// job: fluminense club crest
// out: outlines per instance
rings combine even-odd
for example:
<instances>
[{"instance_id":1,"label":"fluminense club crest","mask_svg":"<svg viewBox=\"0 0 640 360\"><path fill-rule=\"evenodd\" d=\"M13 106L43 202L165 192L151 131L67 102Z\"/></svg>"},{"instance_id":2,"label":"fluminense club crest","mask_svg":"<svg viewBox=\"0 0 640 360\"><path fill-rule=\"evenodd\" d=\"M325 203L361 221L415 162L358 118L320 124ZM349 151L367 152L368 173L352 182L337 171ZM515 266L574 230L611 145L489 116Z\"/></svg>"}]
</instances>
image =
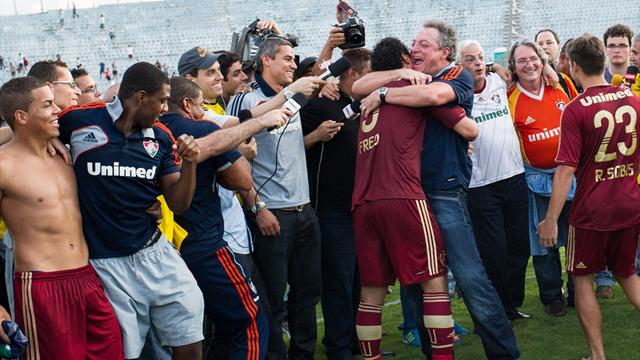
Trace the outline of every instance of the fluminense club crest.
<instances>
[{"instance_id":1,"label":"fluminense club crest","mask_svg":"<svg viewBox=\"0 0 640 360\"><path fill-rule=\"evenodd\" d=\"M143 144L144 148L149 155L153 158L158 152L159 146L158 142L151 140L146 140L148 141L143 141Z\"/></svg>"}]
</instances>

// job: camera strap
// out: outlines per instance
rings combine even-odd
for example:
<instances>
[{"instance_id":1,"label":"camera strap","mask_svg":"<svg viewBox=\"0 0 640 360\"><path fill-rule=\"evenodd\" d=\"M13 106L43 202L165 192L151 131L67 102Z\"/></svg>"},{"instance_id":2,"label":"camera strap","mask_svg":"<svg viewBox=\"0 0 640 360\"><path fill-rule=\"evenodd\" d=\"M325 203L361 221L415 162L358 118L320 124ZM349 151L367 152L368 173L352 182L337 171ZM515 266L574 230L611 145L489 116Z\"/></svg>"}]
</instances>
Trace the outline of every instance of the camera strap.
<instances>
[{"instance_id":1,"label":"camera strap","mask_svg":"<svg viewBox=\"0 0 640 360\"><path fill-rule=\"evenodd\" d=\"M348 3L344 2L340 2L337 6L338 8L350 17L357 17L358 14L356 10L349 5Z\"/></svg>"}]
</instances>

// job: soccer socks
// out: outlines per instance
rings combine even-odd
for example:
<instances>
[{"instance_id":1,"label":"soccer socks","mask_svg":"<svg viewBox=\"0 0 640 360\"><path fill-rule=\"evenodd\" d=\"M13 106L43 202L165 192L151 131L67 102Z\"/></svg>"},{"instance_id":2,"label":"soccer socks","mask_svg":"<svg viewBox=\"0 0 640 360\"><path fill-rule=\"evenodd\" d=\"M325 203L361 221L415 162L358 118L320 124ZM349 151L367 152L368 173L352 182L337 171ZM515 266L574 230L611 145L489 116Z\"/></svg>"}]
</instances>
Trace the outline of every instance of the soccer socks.
<instances>
[{"instance_id":1,"label":"soccer socks","mask_svg":"<svg viewBox=\"0 0 640 360\"><path fill-rule=\"evenodd\" d=\"M451 311L450 299L447 292L431 292L423 294L423 317L424 325L429 335L433 354L433 360L451 360L453 353L453 344L454 324Z\"/></svg>"},{"instance_id":2,"label":"soccer socks","mask_svg":"<svg viewBox=\"0 0 640 360\"><path fill-rule=\"evenodd\" d=\"M356 319L356 330L362 354L364 360L381 360L380 346L382 334L381 318L382 306L360 302L358 308Z\"/></svg>"}]
</instances>

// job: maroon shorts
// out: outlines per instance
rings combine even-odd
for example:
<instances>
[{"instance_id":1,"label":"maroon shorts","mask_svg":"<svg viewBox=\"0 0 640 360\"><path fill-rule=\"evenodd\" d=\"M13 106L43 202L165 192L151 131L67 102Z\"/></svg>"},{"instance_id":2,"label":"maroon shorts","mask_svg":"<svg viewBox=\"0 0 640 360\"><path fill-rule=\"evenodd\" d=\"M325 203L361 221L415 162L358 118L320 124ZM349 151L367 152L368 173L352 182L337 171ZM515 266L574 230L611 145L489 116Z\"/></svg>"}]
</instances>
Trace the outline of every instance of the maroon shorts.
<instances>
[{"instance_id":1,"label":"maroon shorts","mask_svg":"<svg viewBox=\"0 0 640 360\"><path fill-rule=\"evenodd\" d=\"M25 353L25 359L69 359L73 360L96 359L124 359L124 355L120 327L112 307L104 293L101 283L91 264L80 268L53 272L15 272L14 277L14 289L16 321L28 337L29 345Z\"/></svg>"},{"instance_id":2,"label":"maroon shorts","mask_svg":"<svg viewBox=\"0 0 640 360\"><path fill-rule=\"evenodd\" d=\"M438 225L425 200L391 199L371 202L356 206L353 212L353 217L356 251L362 286L384 286L394 284L397 277L402 285L416 284L445 274L445 253Z\"/></svg>"},{"instance_id":3,"label":"maroon shorts","mask_svg":"<svg viewBox=\"0 0 640 360\"><path fill-rule=\"evenodd\" d=\"M566 265L568 273L579 276L589 275L604 270L605 266L617 276L625 278L636 273L636 252L638 248L638 237L640 233L640 226L636 225L625 229L605 232L576 228L570 225L568 240L566 248Z\"/></svg>"}]
</instances>

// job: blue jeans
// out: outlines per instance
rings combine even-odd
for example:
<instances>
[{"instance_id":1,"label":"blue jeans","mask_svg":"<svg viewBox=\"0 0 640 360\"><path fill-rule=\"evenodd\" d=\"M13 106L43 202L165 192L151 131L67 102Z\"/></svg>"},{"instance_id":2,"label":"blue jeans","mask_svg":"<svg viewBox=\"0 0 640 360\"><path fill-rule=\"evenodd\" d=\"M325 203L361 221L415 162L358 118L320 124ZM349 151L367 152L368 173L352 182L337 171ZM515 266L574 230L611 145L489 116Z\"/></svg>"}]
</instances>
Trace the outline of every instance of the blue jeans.
<instances>
[{"instance_id":1,"label":"blue jeans","mask_svg":"<svg viewBox=\"0 0 640 360\"><path fill-rule=\"evenodd\" d=\"M609 268L605 268L605 270L597 273L596 272L594 280L597 286L607 286L614 287L616 283L616 281L612 273L607 269Z\"/></svg>"},{"instance_id":2,"label":"blue jeans","mask_svg":"<svg viewBox=\"0 0 640 360\"><path fill-rule=\"evenodd\" d=\"M322 290L321 302L325 325L323 343L326 348L326 355L329 360L352 360L351 350L353 345L357 345L357 337L355 331L355 318L360 296L360 286L356 258L352 218L350 212L328 211L317 212L321 235L321 256Z\"/></svg>"},{"instance_id":3,"label":"blue jeans","mask_svg":"<svg viewBox=\"0 0 640 360\"><path fill-rule=\"evenodd\" d=\"M564 303L562 292L563 285L561 260L559 250L559 244L566 244L567 240L569 224L568 221L571 202L566 202L558 219L558 245L552 248L547 248L547 254L543 255L533 256L533 263L539 290L539 294L540 300L545 306L555 302L560 302ZM550 198L535 194L535 203L541 218L544 218L548 209ZM574 292L573 281L569 275L567 283L569 304L574 304Z\"/></svg>"},{"instance_id":4,"label":"blue jeans","mask_svg":"<svg viewBox=\"0 0 640 360\"><path fill-rule=\"evenodd\" d=\"M499 296L489 280L477 249L467 205L466 190L460 187L442 191L433 191L426 194L429 203L438 223L444 242L448 266L454 276L463 296L464 301L474 322L476 331L482 341L485 353L488 359L496 360L519 359L519 353L515 335L507 318ZM422 289L412 287L412 294L420 295L421 300ZM421 340L423 344L431 343L421 330ZM418 301L417 297L412 295L413 301ZM420 299L419 303L421 308L422 303Z\"/></svg>"},{"instance_id":5,"label":"blue jeans","mask_svg":"<svg viewBox=\"0 0 640 360\"><path fill-rule=\"evenodd\" d=\"M416 305L412 299L410 294L407 288L401 285L400 290L400 296L402 309L403 323L399 326L403 330L409 331L418 328L416 319L421 318L423 314L421 307L419 312Z\"/></svg>"}]
</instances>

